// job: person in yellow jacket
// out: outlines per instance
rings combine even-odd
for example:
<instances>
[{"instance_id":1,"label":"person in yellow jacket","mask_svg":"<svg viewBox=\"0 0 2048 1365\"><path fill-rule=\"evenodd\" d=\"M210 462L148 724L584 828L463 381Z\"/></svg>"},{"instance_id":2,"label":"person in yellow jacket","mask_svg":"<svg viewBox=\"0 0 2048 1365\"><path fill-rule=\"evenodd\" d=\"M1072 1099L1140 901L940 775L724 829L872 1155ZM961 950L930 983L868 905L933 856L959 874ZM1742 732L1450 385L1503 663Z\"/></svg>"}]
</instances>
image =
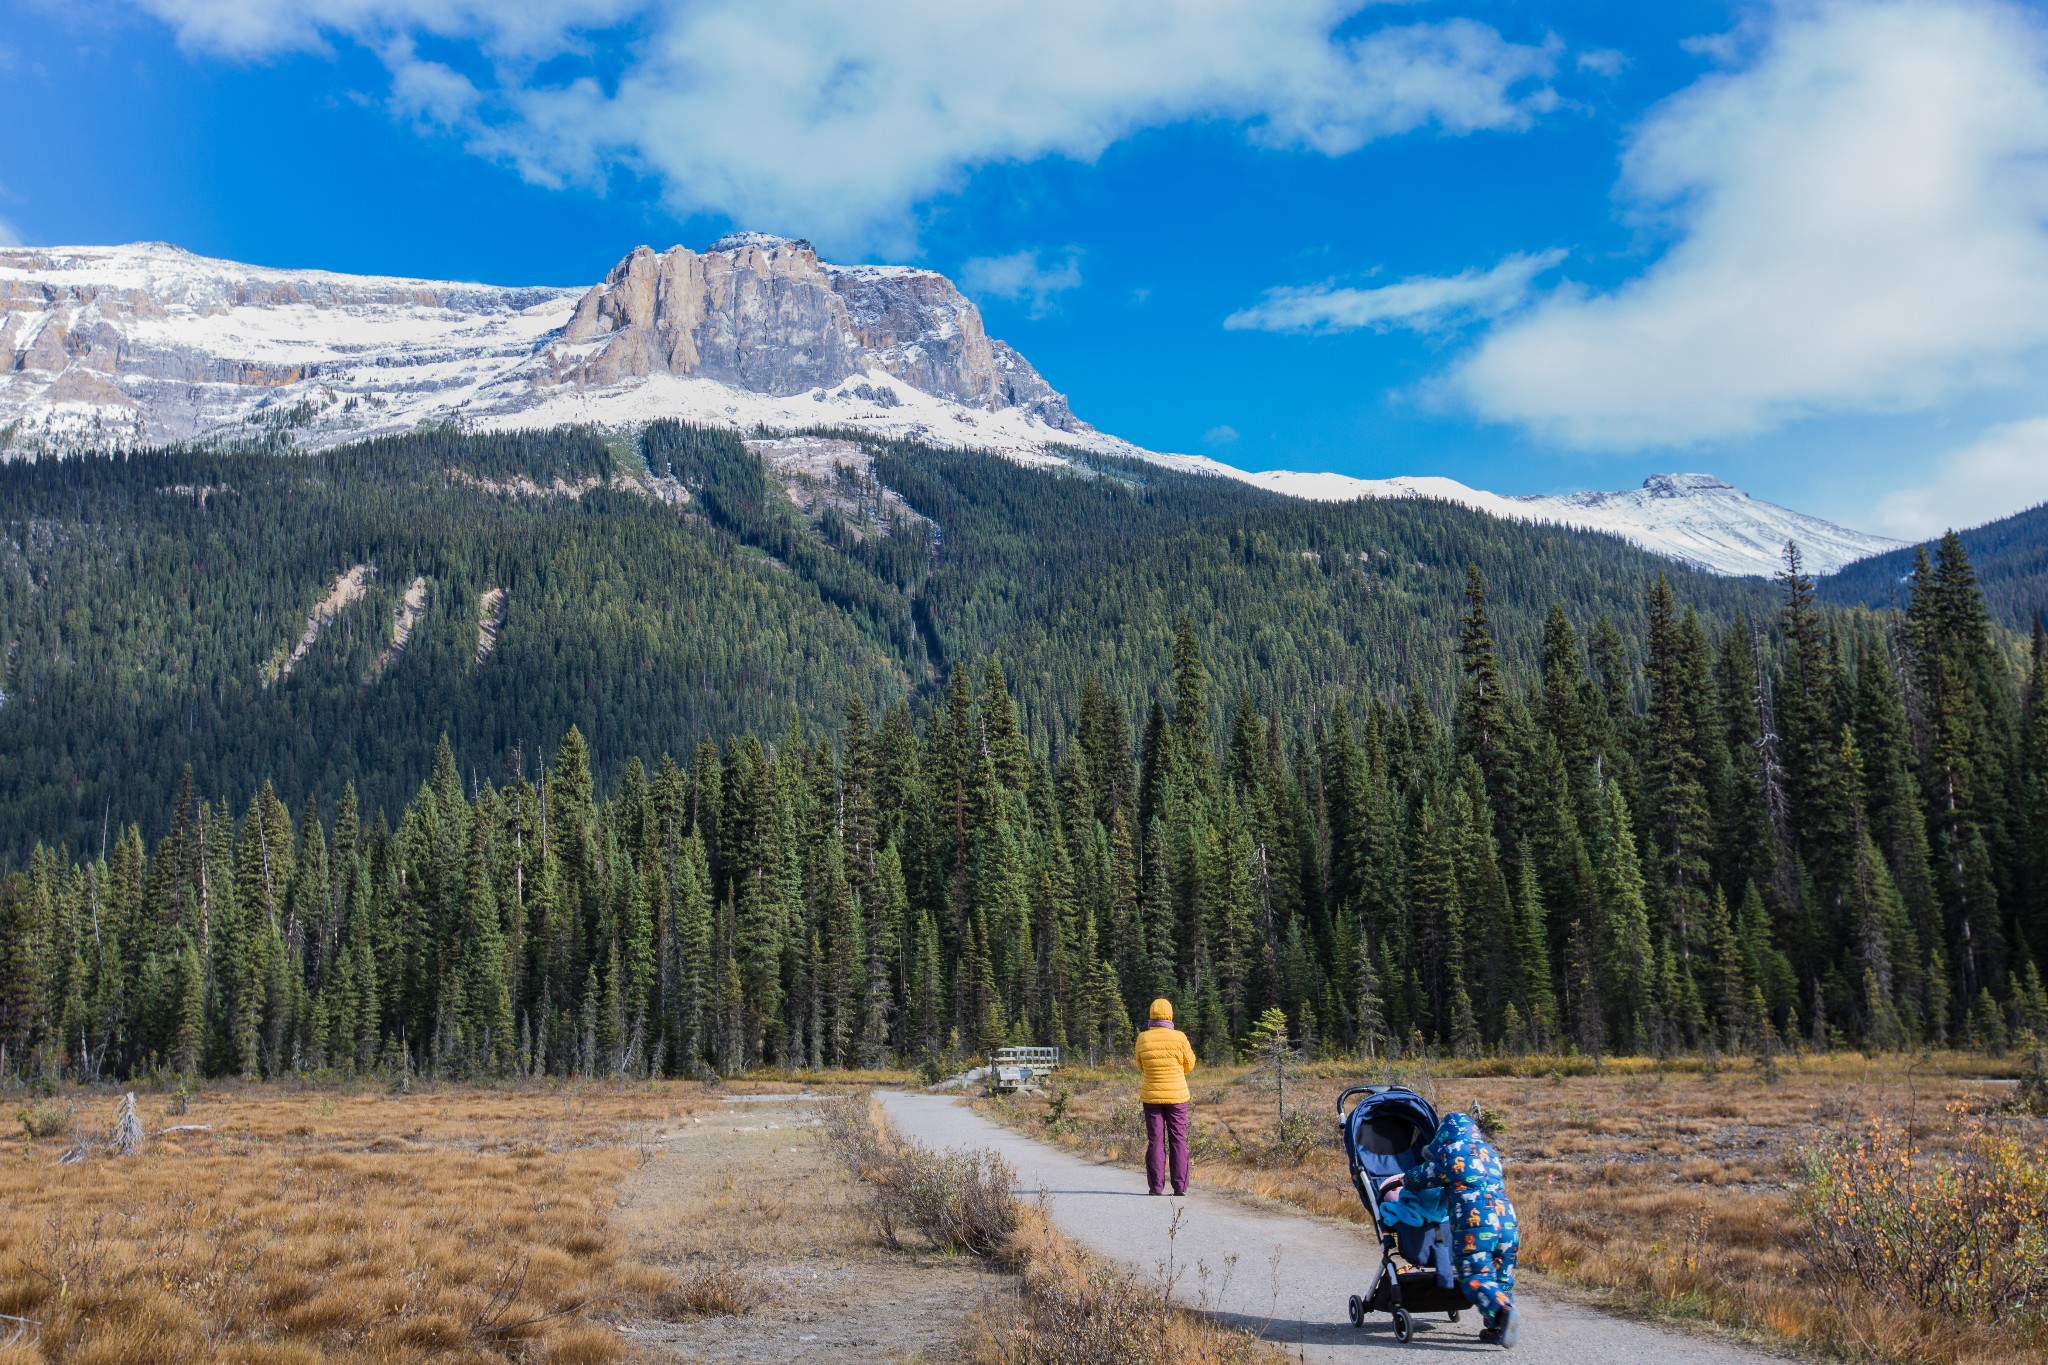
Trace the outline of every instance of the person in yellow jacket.
<instances>
[{"instance_id":1,"label":"person in yellow jacket","mask_svg":"<svg viewBox=\"0 0 2048 1365\"><path fill-rule=\"evenodd\" d=\"M1162 997L1151 1002L1148 1026L1136 1040L1134 1056L1141 1075L1140 1100L1144 1110L1148 1142L1146 1168L1150 1194L1162 1195L1170 1172L1172 1193L1184 1196L1189 1182L1189 1160L1187 1144L1187 1120L1190 1095L1186 1077L1196 1067L1197 1058L1185 1034L1173 1026L1173 1005Z\"/></svg>"}]
</instances>

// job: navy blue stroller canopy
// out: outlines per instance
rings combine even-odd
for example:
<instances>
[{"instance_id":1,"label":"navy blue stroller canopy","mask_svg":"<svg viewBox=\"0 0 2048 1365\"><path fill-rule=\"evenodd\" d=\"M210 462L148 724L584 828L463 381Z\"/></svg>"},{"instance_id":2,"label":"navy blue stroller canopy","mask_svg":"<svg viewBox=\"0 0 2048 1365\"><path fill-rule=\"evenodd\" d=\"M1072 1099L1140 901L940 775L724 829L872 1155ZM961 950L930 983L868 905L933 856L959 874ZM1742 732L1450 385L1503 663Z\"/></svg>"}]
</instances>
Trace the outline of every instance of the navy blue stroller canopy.
<instances>
[{"instance_id":1,"label":"navy blue stroller canopy","mask_svg":"<svg viewBox=\"0 0 2048 1365\"><path fill-rule=\"evenodd\" d=\"M1367 1096L1352 1109L1347 1119L1347 1145L1362 1171L1375 1182L1411 1169L1424 1161L1424 1150L1439 1126L1439 1115L1425 1098L1404 1088L1389 1088Z\"/></svg>"}]
</instances>

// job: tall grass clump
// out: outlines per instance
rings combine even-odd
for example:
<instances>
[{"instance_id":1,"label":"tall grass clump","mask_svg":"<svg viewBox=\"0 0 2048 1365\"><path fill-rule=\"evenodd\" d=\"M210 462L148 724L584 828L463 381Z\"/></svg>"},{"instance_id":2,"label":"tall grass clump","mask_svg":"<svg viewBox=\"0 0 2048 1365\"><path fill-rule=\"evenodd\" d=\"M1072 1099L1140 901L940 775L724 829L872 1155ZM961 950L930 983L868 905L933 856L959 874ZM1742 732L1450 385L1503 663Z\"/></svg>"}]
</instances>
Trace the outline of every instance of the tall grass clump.
<instances>
[{"instance_id":1,"label":"tall grass clump","mask_svg":"<svg viewBox=\"0 0 2048 1365\"><path fill-rule=\"evenodd\" d=\"M867 1191L870 1215L884 1241L893 1247L900 1245L900 1231L912 1228L939 1249L992 1258L1001 1252L1016 1230L1018 1211L1013 1192L1015 1173L994 1151L938 1152L896 1139L880 1122L867 1095L855 1094L820 1106L826 1142Z\"/></svg>"},{"instance_id":2,"label":"tall grass clump","mask_svg":"<svg viewBox=\"0 0 2048 1365\"><path fill-rule=\"evenodd\" d=\"M1898 1122L1876 1119L1854 1142L1841 1142L1812 1154L1803 1205L1811 1227L1810 1254L1825 1284L1862 1289L1886 1300L1905 1301L1961 1319L1987 1320L2038 1330L2048 1325L2048 1155L2010 1126L1994 1126L1959 1105L1949 1108L1960 1130L1948 1156L1925 1156Z\"/></svg>"},{"instance_id":3,"label":"tall grass clump","mask_svg":"<svg viewBox=\"0 0 2048 1365\"><path fill-rule=\"evenodd\" d=\"M983 1309L959 1351L965 1365L1279 1365L1282 1356L1264 1343L1209 1316L1179 1309L1168 1287L1128 1269L1103 1266L1057 1235L1037 1210L1025 1210L1011 1254L1023 1273L1016 1296Z\"/></svg>"}]
</instances>

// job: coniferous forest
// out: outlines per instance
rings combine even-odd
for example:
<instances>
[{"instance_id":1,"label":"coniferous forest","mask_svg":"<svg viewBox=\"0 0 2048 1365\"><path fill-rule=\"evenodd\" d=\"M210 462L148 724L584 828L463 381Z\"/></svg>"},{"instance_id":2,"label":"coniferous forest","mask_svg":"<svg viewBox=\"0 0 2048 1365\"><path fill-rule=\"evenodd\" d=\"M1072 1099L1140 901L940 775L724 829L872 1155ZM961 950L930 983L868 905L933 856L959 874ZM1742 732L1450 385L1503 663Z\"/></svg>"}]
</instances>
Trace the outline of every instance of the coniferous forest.
<instances>
[{"instance_id":1,"label":"coniferous forest","mask_svg":"<svg viewBox=\"0 0 2048 1365\"><path fill-rule=\"evenodd\" d=\"M872 479L899 496L882 525L801 514L734 437L657 425L627 452L578 432L488 439L435 434L308 458L185 452L0 469L6 803L17 870L0 880L0 1039L9 1067L92 1077L161 1069L254 1075L412 1068L452 1076L682 1073L923 1061L1015 1040L1097 1053L1120 1046L1152 996L1170 995L1204 1056L1228 1054L1271 1004L1318 1050L1749 1050L1808 1040L1889 1047L2048 1034L2048 649L1994 625L1959 538L1918 557L1902 611L1825 609L1792 552L1777 584L1706 579L1600 538L1507 524L1432 503L1306 508L1207 481L1100 464L1061 476L919 447L878 448ZM376 583L281 680L273 667L340 565L376 563ZM391 625L406 579L437 585L398 656ZM478 487L519 477L585 490L547 500ZM486 656L477 634L493 590L512 603Z\"/></svg>"}]
</instances>

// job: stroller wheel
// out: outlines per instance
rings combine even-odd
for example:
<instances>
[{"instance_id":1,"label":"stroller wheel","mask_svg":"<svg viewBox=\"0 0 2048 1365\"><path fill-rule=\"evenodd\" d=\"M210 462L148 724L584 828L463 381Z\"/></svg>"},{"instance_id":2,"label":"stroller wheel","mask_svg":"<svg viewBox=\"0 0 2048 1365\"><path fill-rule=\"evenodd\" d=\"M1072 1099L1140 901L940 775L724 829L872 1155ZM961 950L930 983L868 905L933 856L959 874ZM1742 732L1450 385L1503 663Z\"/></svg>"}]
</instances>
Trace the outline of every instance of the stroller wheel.
<instances>
[{"instance_id":1,"label":"stroller wheel","mask_svg":"<svg viewBox=\"0 0 2048 1365\"><path fill-rule=\"evenodd\" d=\"M1462 1314L1462 1310L1456 1309L1447 1311L1447 1318L1449 1322L1456 1323L1460 1321Z\"/></svg>"},{"instance_id":2,"label":"stroller wheel","mask_svg":"<svg viewBox=\"0 0 2048 1365\"><path fill-rule=\"evenodd\" d=\"M1357 1294L1350 1296L1348 1307L1350 1321L1354 1328L1362 1327L1365 1314L1365 1301Z\"/></svg>"},{"instance_id":3,"label":"stroller wheel","mask_svg":"<svg viewBox=\"0 0 2048 1365\"><path fill-rule=\"evenodd\" d=\"M1412 1339L1412 1318L1406 1309L1397 1307L1393 1311L1394 1334L1398 1342L1407 1343Z\"/></svg>"}]
</instances>

